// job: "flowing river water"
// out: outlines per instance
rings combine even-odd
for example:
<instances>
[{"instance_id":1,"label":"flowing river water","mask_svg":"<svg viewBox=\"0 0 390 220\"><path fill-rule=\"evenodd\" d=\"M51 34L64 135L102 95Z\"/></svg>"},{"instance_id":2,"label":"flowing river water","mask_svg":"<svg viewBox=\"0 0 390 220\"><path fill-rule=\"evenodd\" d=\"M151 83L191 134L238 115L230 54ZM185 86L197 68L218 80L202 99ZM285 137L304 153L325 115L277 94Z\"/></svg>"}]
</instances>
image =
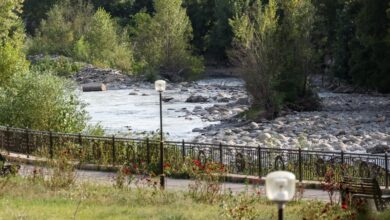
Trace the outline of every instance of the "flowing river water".
<instances>
[{"instance_id":1,"label":"flowing river water","mask_svg":"<svg viewBox=\"0 0 390 220\"><path fill-rule=\"evenodd\" d=\"M88 104L86 109L91 116L90 123L93 124L99 123L105 129L107 133L148 132L155 132L160 128L159 113L159 95L154 89L153 84L143 83L135 85L133 89L111 90L100 92L91 92L81 93L81 99ZM212 97L223 92L222 87L227 87L243 89L243 81L236 78L216 78L197 81L189 84L168 84L167 89L163 94L164 97L170 97L174 99L163 103L163 129L164 133L169 133L169 140L190 140L200 134L196 132L191 132L195 128L202 128L212 124L216 124L221 122L204 120L195 115L188 116L186 110L192 112L195 107L201 106L202 108L211 107L219 102L211 99L205 103L188 103L184 101L191 95L199 95L207 97ZM218 103L222 105L227 103Z\"/></svg>"}]
</instances>

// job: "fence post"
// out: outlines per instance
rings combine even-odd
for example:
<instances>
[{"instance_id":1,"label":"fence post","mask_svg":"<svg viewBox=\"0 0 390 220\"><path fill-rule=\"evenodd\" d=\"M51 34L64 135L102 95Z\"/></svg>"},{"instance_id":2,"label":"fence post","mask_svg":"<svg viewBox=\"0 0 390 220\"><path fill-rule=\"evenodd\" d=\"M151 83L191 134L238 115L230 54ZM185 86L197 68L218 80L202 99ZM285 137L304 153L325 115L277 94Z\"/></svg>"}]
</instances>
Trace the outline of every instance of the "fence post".
<instances>
[{"instance_id":1,"label":"fence post","mask_svg":"<svg viewBox=\"0 0 390 220\"><path fill-rule=\"evenodd\" d=\"M7 127L6 138L7 142L7 146L8 156L10 153L11 146L10 143L10 129L8 125Z\"/></svg>"},{"instance_id":2,"label":"fence post","mask_svg":"<svg viewBox=\"0 0 390 220\"><path fill-rule=\"evenodd\" d=\"M341 167L342 165L341 170L341 175L344 176L344 168L342 167L346 167L344 165L344 152L342 149L341 154Z\"/></svg>"},{"instance_id":3,"label":"fence post","mask_svg":"<svg viewBox=\"0 0 390 220\"><path fill-rule=\"evenodd\" d=\"M82 137L81 133L79 133L78 137L79 141L78 139L80 147L82 146Z\"/></svg>"},{"instance_id":4,"label":"fence post","mask_svg":"<svg viewBox=\"0 0 390 220\"><path fill-rule=\"evenodd\" d=\"M27 158L29 158L30 153L29 138L29 131L27 127L25 131L26 133L26 139L27 153Z\"/></svg>"},{"instance_id":5,"label":"fence post","mask_svg":"<svg viewBox=\"0 0 390 220\"><path fill-rule=\"evenodd\" d=\"M115 135L113 135L112 138L112 162L114 166L116 162L116 156L115 141Z\"/></svg>"},{"instance_id":6,"label":"fence post","mask_svg":"<svg viewBox=\"0 0 390 220\"><path fill-rule=\"evenodd\" d=\"M147 156L146 160L148 165L150 164L150 148L149 139L147 136L146 143L147 153L146 151L147 155L145 156Z\"/></svg>"},{"instance_id":7,"label":"fence post","mask_svg":"<svg viewBox=\"0 0 390 220\"><path fill-rule=\"evenodd\" d=\"M261 180L262 174L262 167L261 152L261 148L262 147L258 146L258 153L257 151L258 155L257 154L258 158L258 175Z\"/></svg>"},{"instance_id":8,"label":"fence post","mask_svg":"<svg viewBox=\"0 0 390 220\"><path fill-rule=\"evenodd\" d=\"M301 183L303 179L302 170L302 150L300 147L298 151L299 155L298 153L299 168L299 182Z\"/></svg>"},{"instance_id":9,"label":"fence post","mask_svg":"<svg viewBox=\"0 0 390 220\"><path fill-rule=\"evenodd\" d=\"M49 134L49 151L50 159L53 159L53 140L52 131L50 131Z\"/></svg>"},{"instance_id":10,"label":"fence post","mask_svg":"<svg viewBox=\"0 0 390 220\"><path fill-rule=\"evenodd\" d=\"M389 188L388 175L388 171L389 173L388 168L388 155L386 151L385 154L385 170L386 168L385 177L385 185L387 190Z\"/></svg>"},{"instance_id":11,"label":"fence post","mask_svg":"<svg viewBox=\"0 0 390 220\"><path fill-rule=\"evenodd\" d=\"M182 152L183 162L185 159L185 142L183 138L182 143Z\"/></svg>"},{"instance_id":12,"label":"fence post","mask_svg":"<svg viewBox=\"0 0 390 220\"><path fill-rule=\"evenodd\" d=\"M221 141L219 146L220 156L220 163L223 164L223 153L222 155L223 152L222 145Z\"/></svg>"}]
</instances>

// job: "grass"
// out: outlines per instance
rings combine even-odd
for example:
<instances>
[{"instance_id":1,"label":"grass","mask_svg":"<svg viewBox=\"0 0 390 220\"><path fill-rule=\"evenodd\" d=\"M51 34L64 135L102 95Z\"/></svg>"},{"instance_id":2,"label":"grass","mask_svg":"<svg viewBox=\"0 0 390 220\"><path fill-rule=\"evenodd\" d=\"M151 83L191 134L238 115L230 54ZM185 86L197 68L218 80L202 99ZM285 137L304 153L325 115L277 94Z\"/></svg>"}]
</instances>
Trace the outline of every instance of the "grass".
<instances>
[{"instance_id":1,"label":"grass","mask_svg":"<svg viewBox=\"0 0 390 220\"><path fill-rule=\"evenodd\" d=\"M277 213L276 206L260 196L247 194L237 195L225 194L222 199L212 204L196 201L187 192L171 191L162 191L148 187L127 189L120 189L110 186L87 184L78 184L66 189L51 190L43 184L19 177L12 177L4 187L0 189L0 219L100 219L170 219L174 220L189 219L253 219L277 219ZM343 213L338 209L333 212L321 213L325 204L313 201L309 202L300 201L287 204L284 218L293 220L298 219L334 219ZM385 217L377 219L389 219ZM388 212L386 217L390 216Z\"/></svg>"}]
</instances>

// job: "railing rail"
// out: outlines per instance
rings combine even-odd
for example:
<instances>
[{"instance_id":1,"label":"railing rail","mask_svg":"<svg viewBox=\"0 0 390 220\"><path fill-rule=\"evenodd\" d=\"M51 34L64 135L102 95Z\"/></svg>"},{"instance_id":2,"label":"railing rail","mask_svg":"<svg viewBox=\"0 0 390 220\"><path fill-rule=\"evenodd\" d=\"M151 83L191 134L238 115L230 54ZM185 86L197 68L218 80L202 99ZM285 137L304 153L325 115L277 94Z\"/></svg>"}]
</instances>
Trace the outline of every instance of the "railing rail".
<instances>
[{"instance_id":1,"label":"railing rail","mask_svg":"<svg viewBox=\"0 0 390 220\"><path fill-rule=\"evenodd\" d=\"M229 172L233 174L254 175L262 177L273 170L287 170L294 173L299 181L310 180L318 180L324 177L328 167L332 167L339 179L342 175L349 175L357 177L363 177L376 176L382 186L389 187L389 159L387 154L367 154L338 151L333 152L295 149L280 149L255 146L240 146L217 144L192 143L183 141L164 141L165 162L172 163L182 162L187 157L198 160L204 163L208 161L222 163L227 167ZM6 151L27 154L27 156L33 155L46 156L52 158L60 155L62 151L67 151L80 158L80 162L85 163L108 164L122 164L126 162L141 163L158 166L159 150L159 140L126 138L113 136L96 136L77 134L71 134L47 131L40 131L0 126L0 147Z\"/></svg>"}]
</instances>

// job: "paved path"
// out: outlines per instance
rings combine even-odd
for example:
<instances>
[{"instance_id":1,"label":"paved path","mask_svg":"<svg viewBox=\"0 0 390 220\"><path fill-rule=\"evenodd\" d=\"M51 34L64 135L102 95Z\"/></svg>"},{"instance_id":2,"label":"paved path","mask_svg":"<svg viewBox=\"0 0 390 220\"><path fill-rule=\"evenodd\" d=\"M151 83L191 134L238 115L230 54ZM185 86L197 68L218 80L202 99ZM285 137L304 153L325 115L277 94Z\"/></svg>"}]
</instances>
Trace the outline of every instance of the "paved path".
<instances>
[{"instance_id":1,"label":"paved path","mask_svg":"<svg viewBox=\"0 0 390 220\"><path fill-rule=\"evenodd\" d=\"M93 171L77 170L77 182L87 182L105 185L113 185L115 181L116 173L111 172ZM264 192L264 186L246 184L238 183L223 183L223 190L230 190L235 193L247 191L251 192L255 192L256 190L260 190ZM189 184L195 182L192 180L174 179L170 178L166 178L166 189L173 190L187 190ZM327 193L321 190L305 189L303 195L303 199L319 200L324 201L330 201ZM19 173L23 176L28 176L32 174L35 167L30 165L22 165ZM47 172L47 168L37 168L42 169L44 173Z\"/></svg>"}]
</instances>

